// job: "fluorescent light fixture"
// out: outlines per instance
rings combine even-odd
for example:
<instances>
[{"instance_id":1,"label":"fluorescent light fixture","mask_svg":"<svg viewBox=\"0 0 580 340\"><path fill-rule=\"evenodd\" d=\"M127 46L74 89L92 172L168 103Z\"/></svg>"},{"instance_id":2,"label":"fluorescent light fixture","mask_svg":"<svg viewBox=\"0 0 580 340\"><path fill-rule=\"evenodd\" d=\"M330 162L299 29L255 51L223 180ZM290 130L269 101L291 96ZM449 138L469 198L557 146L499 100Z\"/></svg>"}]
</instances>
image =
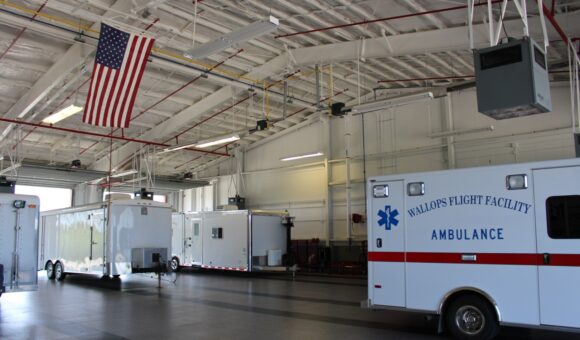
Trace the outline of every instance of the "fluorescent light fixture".
<instances>
[{"instance_id":1,"label":"fluorescent light fixture","mask_svg":"<svg viewBox=\"0 0 580 340\"><path fill-rule=\"evenodd\" d=\"M196 144L195 143L195 147L200 148L204 148L216 145L232 142L236 141L240 139L239 135L235 134L234 135L230 135L225 137L221 137L217 139L208 140L200 142Z\"/></svg>"},{"instance_id":2,"label":"fluorescent light fixture","mask_svg":"<svg viewBox=\"0 0 580 340\"><path fill-rule=\"evenodd\" d=\"M351 110L353 114L361 114L395 107L400 106L432 99L434 98L433 92L425 92L423 93L410 95L393 98L388 99L379 101L371 102L353 106Z\"/></svg>"},{"instance_id":3,"label":"fluorescent light fixture","mask_svg":"<svg viewBox=\"0 0 580 340\"><path fill-rule=\"evenodd\" d=\"M190 143L192 144L188 144L174 147L168 148L166 148L159 152L160 153L172 152L175 151L187 148L193 147L198 143Z\"/></svg>"},{"instance_id":4,"label":"fluorescent light fixture","mask_svg":"<svg viewBox=\"0 0 580 340\"><path fill-rule=\"evenodd\" d=\"M260 21L253 23L238 30L227 33L218 38L211 41L207 42L184 53L184 56L193 59L200 59L223 51L235 45L240 44L253 39L269 33L275 30L279 27L279 20L273 16L269 16L267 20Z\"/></svg>"},{"instance_id":5,"label":"fluorescent light fixture","mask_svg":"<svg viewBox=\"0 0 580 340\"><path fill-rule=\"evenodd\" d=\"M83 110L83 107L77 106L73 104L72 104L67 107L49 116L42 120L42 122L49 124L54 124L71 116Z\"/></svg>"},{"instance_id":6,"label":"fluorescent light fixture","mask_svg":"<svg viewBox=\"0 0 580 340\"><path fill-rule=\"evenodd\" d=\"M132 183L139 182L147 180L147 177L143 176L144 177L133 178L135 179L124 180L121 182L118 183Z\"/></svg>"},{"instance_id":7,"label":"fluorescent light fixture","mask_svg":"<svg viewBox=\"0 0 580 340\"><path fill-rule=\"evenodd\" d=\"M225 143L236 141L240 139L239 134L228 134L230 135L216 137L209 139L193 143L172 147L164 149L158 153L164 153L176 151L192 147L200 148L204 148Z\"/></svg>"},{"instance_id":8,"label":"fluorescent light fixture","mask_svg":"<svg viewBox=\"0 0 580 340\"><path fill-rule=\"evenodd\" d=\"M282 161L288 161L306 158L317 157L317 156L321 156L324 154L321 152L315 152L317 153L303 154L305 155L292 156L280 159Z\"/></svg>"},{"instance_id":9,"label":"fluorescent light fixture","mask_svg":"<svg viewBox=\"0 0 580 340\"><path fill-rule=\"evenodd\" d=\"M16 163L4 169L0 170L0 175L4 175L5 174L14 171L19 168L20 168L22 164L20 163Z\"/></svg>"},{"instance_id":10,"label":"fluorescent light fixture","mask_svg":"<svg viewBox=\"0 0 580 340\"><path fill-rule=\"evenodd\" d=\"M132 175L137 173L139 172L135 169L131 169L117 173L114 173L109 177L114 178L115 178L127 176Z\"/></svg>"}]
</instances>

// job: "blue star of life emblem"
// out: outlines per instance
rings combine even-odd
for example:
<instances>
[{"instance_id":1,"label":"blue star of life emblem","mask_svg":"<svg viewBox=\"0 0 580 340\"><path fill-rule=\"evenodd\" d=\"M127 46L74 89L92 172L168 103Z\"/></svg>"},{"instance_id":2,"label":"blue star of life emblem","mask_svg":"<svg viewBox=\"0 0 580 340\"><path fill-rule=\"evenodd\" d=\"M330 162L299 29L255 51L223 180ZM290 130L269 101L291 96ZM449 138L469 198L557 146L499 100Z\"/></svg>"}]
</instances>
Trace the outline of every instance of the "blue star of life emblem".
<instances>
[{"instance_id":1,"label":"blue star of life emblem","mask_svg":"<svg viewBox=\"0 0 580 340\"><path fill-rule=\"evenodd\" d=\"M385 226L385 230L391 230L393 226L397 226L399 222L397 218L399 214L398 210L396 209L391 209L391 205L387 205L384 210L379 210L378 215L380 218L378 222L379 226Z\"/></svg>"}]
</instances>

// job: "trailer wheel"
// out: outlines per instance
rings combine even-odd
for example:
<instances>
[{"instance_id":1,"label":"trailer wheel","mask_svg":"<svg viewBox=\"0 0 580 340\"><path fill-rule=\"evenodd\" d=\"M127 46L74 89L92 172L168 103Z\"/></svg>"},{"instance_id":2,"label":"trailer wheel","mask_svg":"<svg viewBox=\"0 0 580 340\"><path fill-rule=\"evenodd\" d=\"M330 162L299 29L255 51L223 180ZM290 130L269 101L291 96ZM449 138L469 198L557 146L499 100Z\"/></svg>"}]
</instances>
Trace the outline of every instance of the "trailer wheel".
<instances>
[{"instance_id":1,"label":"trailer wheel","mask_svg":"<svg viewBox=\"0 0 580 340\"><path fill-rule=\"evenodd\" d=\"M48 261L45 266L45 268L47 275L48 280L54 280L55 278L54 266L52 262L50 261Z\"/></svg>"},{"instance_id":2,"label":"trailer wheel","mask_svg":"<svg viewBox=\"0 0 580 340\"><path fill-rule=\"evenodd\" d=\"M62 266L61 262L56 262L56 263L54 266L54 275L56 280L60 281L64 280L66 275L64 271L63 264Z\"/></svg>"},{"instance_id":3,"label":"trailer wheel","mask_svg":"<svg viewBox=\"0 0 580 340\"><path fill-rule=\"evenodd\" d=\"M496 314L492 307L487 301L480 297L475 295L465 295L454 299L446 309L445 316L445 320L447 329L455 338L462 339L492 339L499 333L499 326Z\"/></svg>"},{"instance_id":4,"label":"trailer wheel","mask_svg":"<svg viewBox=\"0 0 580 340\"><path fill-rule=\"evenodd\" d=\"M170 266L170 270L173 272L179 271L180 267L180 263L178 258L177 257L173 257L170 262L169 264Z\"/></svg>"}]
</instances>

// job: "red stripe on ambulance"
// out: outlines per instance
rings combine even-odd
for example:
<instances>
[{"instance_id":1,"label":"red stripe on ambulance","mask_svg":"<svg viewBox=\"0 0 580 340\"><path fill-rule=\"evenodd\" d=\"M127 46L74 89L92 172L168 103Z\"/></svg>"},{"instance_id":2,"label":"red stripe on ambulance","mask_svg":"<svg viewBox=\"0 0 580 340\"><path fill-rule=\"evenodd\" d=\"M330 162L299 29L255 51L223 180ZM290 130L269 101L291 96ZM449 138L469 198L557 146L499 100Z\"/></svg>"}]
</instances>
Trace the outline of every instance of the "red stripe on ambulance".
<instances>
[{"instance_id":1,"label":"red stripe on ambulance","mask_svg":"<svg viewBox=\"0 0 580 340\"><path fill-rule=\"evenodd\" d=\"M580 266L580 254L550 254L547 259L547 263L544 263L544 254L508 253L476 253L472 254L458 253L417 252L368 252L368 260L371 262L396 262L419 263L463 264L478 264L501 265L538 265L561 266ZM475 260L466 260L462 257L467 256L475 256Z\"/></svg>"}]
</instances>

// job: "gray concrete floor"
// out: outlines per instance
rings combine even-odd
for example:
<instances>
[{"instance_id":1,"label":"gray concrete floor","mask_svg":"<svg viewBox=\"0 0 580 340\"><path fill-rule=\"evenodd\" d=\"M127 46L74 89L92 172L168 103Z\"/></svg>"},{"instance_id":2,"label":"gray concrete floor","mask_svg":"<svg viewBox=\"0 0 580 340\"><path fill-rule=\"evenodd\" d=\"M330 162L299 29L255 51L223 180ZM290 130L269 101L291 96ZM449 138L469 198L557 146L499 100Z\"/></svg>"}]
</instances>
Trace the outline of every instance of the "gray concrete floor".
<instances>
[{"instance_id":1,"label":"gray concrete floor","mask_svg":"<svg viewBox=\"0 0 580 340\"><path fill-rule=\"evenodd\" d=\"M157 289L157 281L146 275L136 275L118 282L103 282L97 278L88 276L69 276L62 282L47 281L41 271L38 291L4 294L0 299L0 339L254 339L412 339L447 339L436 334L435 321L426 321L422 315L389 311L371 311L359 308L359 302L366 297L366 280L352 278L332 278L316 276L297 276L295 280L285 275L257 275L230 273L187 272L164 276L161 289ZM503 328L501 339L580 339L578 334L564 333L516 328Z\"/></svg>"}]
</instances>

